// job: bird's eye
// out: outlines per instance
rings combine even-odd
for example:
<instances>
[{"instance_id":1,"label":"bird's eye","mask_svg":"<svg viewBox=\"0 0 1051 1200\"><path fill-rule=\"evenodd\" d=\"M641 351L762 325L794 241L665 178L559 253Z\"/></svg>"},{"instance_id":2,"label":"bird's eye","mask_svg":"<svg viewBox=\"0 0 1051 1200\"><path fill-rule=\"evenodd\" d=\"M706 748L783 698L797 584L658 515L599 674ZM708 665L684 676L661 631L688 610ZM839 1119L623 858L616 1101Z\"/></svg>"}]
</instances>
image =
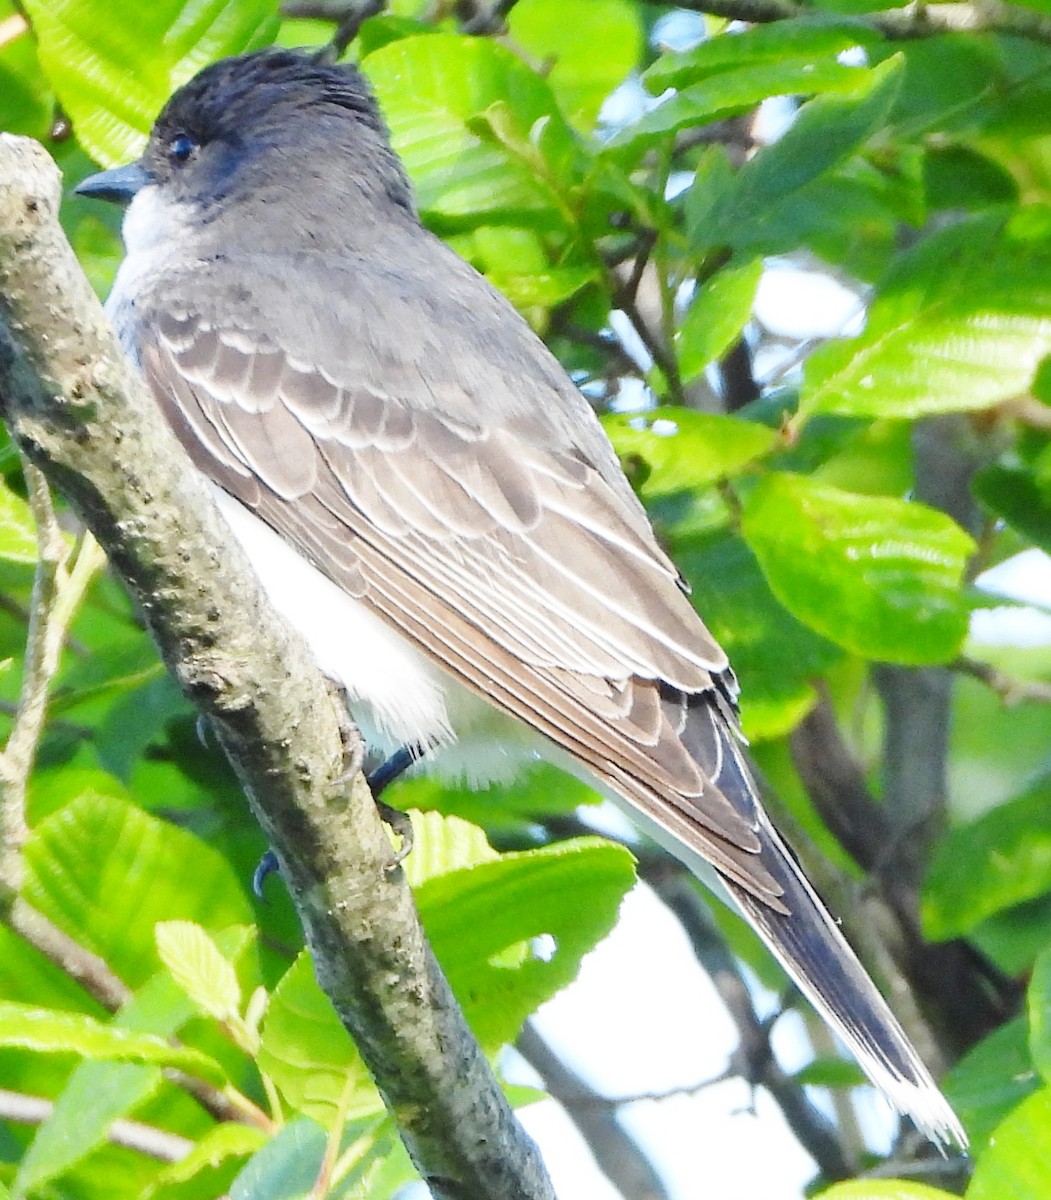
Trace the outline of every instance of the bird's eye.
<instances>
[{"instance_id":1,"label":"bird's eye","mask_svg":"<svg viewBox=\"0 0 1051 1200\"><path fill-rule=\"evenodd\" d=\"M190 136L186 134L177 134L169 144L169 157L175 164L182 164L188 161L195 153L199 144Z\"/></svg>"}]
</instances>

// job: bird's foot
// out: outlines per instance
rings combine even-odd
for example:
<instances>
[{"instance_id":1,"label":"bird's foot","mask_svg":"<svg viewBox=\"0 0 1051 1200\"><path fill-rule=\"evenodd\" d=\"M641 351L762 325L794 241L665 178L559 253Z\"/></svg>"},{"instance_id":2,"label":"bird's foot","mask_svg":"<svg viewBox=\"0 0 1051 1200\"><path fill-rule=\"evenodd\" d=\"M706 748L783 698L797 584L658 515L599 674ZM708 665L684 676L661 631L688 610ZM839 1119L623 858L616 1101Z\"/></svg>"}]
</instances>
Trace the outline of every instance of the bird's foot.
<instances>
[{"instance_id":1,"label":"bird's foot","mask_svg":"<svg viewBox=\"0 0 1051 1200\"><path fill-rule=\"evenodd\" d=\"M381 793L410 767L424 752L419 745L401 747L365 776L381 819L399 837L401 845L386 869L393 872L412 851L414 841L412 825L408 814L383 802L380 798ZM350 783L360 770L361 756L361 741L355 726L348 720L340 726L344 744L346 769L336 782L342 785ZM280 870L274 850L270 849L262 857L252 876L252 888L255 895L262 900L264 883L269 875Z\"/></svg>"},{"instance_id":2,"label":"bird's foot","mask_svg":"<svg viewBox=\"0 0 1051 1200\"><path fill-rule=\"evenodd\" d=\"M401 844L388 868L391 872L402 863L413 848L413 831L410 818L406 813L387 804L380 799L381 793L395 780L411 767L424 751L421 746L416 745L401 747L376 767L366 778L381 818L400 839Z\"/></svg>"}]
</instances>

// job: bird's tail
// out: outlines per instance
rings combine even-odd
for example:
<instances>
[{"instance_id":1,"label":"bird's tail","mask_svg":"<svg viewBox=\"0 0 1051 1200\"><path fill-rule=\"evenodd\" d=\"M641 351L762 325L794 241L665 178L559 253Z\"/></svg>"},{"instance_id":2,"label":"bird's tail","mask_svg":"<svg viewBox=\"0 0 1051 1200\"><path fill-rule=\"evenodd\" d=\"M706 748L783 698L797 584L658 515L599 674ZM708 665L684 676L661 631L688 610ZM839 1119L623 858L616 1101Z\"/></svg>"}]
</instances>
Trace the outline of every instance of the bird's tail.
<instances>
[{"instance_id":1,"label":"bird's tail","mask_svg":"<svg viewBox=\"0 0 1051 1200\"><path fill-rule=\"evenodd\" d=\"M967 1145L966 1133L906 1035L791 854L755 800L755 789L738 747L732 746L719 779L719 789L739 807L746 798L756 811L762 864L780 887L784 912L770 906L736 883L724 878L725 886L782 966L823 1018L836 1031L875 1086L939 1148Z\"/></svg>"}]
</instances>

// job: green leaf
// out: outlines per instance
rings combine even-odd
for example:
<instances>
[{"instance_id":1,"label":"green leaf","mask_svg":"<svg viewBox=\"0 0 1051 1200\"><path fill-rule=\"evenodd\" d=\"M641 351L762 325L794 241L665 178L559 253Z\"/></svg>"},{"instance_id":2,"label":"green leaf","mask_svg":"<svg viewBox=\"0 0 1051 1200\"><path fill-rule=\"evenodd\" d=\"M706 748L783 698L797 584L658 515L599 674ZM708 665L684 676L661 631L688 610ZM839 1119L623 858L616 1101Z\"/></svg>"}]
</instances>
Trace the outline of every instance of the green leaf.
<instances>
[{"instance_id":1,"label":"green leaf","mask_svg":"<svg viewBox=\"0 0 1051 1200\"><path fill-rule=\"evenodd\" d=\"M252 912L230 864L214 849L191 834L111 796L90 793L81 796L38 824L25 848L26 875L25 898L80 943L105 958L112 968L134 988L159 966L154 937L155 923L165 919L190 919L212 928L251 924Z\"/></svg>"},{"instance_id":2,"label":"green leaf","mask_svg":"<svg viewBox=\"0 0 1051 1200\"><path fill-rule=\"evenodd\" d=\"M35 564L38 558L38 549L35 524L26 501L8 488L6 484L0 481L0 559L27 564Z\"/></svg>"},{"instance_id":3,"label":"green leaf","mask_svg":"<svg viewBox=\"0 0 1051 1200\"><path fill-rule=\"evenodd\" d=\"M722 211L731 204L737 185L737 174L725 146L718 143L706 148L699 159L693 182L685 198L685 228L689 244L706 250L712 243L710 233L720 223Z\"/></svg>"},{"instance_id":4,"label":"green leaf","mask_svg":"<svg viewBox=\"0 0 1051 1200\"><path fill-rule=\"evenodd\" d=\"M450 788L435 778L420 774L398 781L395 802L399 809L437 810L448 816L455 816L491 831L512 831L520 838L524 826L529 826L549 816L570 814L580 806L600 803L598 794L581 781L548 764L537 763L505 783L492 784L485 788Z\"/></svg>"},{"instance_id":5,"label":"green leaf","mask_svg":"<svg viewBox=\"0 0 1051 1200\"><path fill-rule=\"evenodd\" d=\"M547 311L564 303L586 286L600 277L600 268L591 262L573 265L555 263L546 242L536 231L512 226L481 225L471 231L446 238L447 244L484 274L517 308L531 318L537 309Z\"/></svg>"},{"instance_id":6,"label":"green leaf","mask_svg":"<svg viewBox=\"0 0 1051 1200\"><path fill-rule=\"evenodd\" d=\"M793 1074L792 1078L801 1085L837 1088L851 1088L864 1085L866 1081L864 1074L855 1063L842 1058L826 1058L816 1059Z\"/></svg>"},{"instance_id":7,"label":"green leaf","mask_svg":"<svg viewBox=\"0 0 1051 1200\"><path fill-rule=\"evenodd\" d=\"M1001 65L1001 55L1018 60L1022 77L1026 75L1024 61L1010 49L998 50L994 39L950 36L913 41L904 48L905 70L902 85L889 121L897 136L918 140L929 132L936 135L925 140L937 145L954 133L972 132L995 120L1005 101L1009 104L1020 93L1025 104L1025 87L1020 78L1009 82ZM871 43L870 52L873 57L883 56L894 43ZM1044 72L1035 72L1037 80Z\"/></svg>"},{"instance_id":8,"label":"green leaf","mask_svg":"<svg viewBox=\"0 0 1051 1200\"><path fill-rule=\"evenodd\" d=\"M817 481L849 491L871 495L902 496L914 491L912 428L909 423L898 421L861 422L845 439L840 449L814 468L812 474ZM839 418L824 418L825 421L850 420ZM815 426L807 424L808 431Z\"/></svg>"},{"instance_id":9,"label":"green leaf","mask_svg":"<svg viewBox=\"0 0 1051 1200\"><path fill-rule=\"evenodd\" d=\"M676 338L676 345L682 381L689 384L710 364L718 360L738 338L750 318L756 292L763 269L762 259L757 259L725 267L700 287L687 312Z\"/></svg>"},{"instance_id":10,"label":"green leaf","mask_svg":"<svg viewBox=\"0 0 1051 1200\"><path fill-rule=\"evenodd\" d=\"M1032 471L1018 466L992 465L979 471L973 480L972 489L976 497L996 515L1002 518L1014 529L1046 551L1051 551L1051 495L1039 484Z\"/></svg>"},{"instance_id":11,"label":"green leaf","mask_svg":"<svg viewBox=\"0 0 1051 1200\"><path fill-rule=\"evenodd\" d=\"M414 826L424 868L441 870L416 889L417 905L431 944L475 1034L489 1052L514 1039L527 1015L574 977L584 954L613 926L621 898L634 880L631 855L621 847L590 838L498 857L461 822L431 814ZM382 1104L350 1039L313 976L309 958L304 953L276 985L264 1023L259 1062L292 1107L328 1126L340 1110L355 1118L381 1112ZM541 937L554 946L549 954L533 948ZM474 864L449 870L457 861Z\"/></svg>"},{"instance_id":12,"label":"green leaf","mask_svg":"<svg viewBox=\"0 0 1051 1200\"><path fill-rule=\"evenodd\" d=\"M27 0L25 6L38 41L40 60L74 126L81 145L99 162L110 167L140 154L152 122L172 92L212 60L270 43L279 24L271 0L202 0L188 5L185 0L157 0L145 6L132 0Z\"/></svg>"},{"instance_id":13,"label":"green leaf","mask_svg":"<svg viewBox=\"0 0 1051 1200\"><path fill-rule=\"evenodd\" d=\"M956 1200L955 1195L937 1188L911 1181L896 1179L880 1179L878 1180L857 1180L840 1183L827 1190L817 1193L817 1200Z\"/></svg>"},{"instance_id":14,"label":"green leaf","mask_svg":"<svg viewBox=\"0 0 1051 1200\"><path fill-rule=\"evenodd\" d=\"M1019 1103L1039 1088L1040 1080L1030 1060L1026 1021L1017 1017L987 1036L962 1058L941 1082L946 1097L960 1118L971 1140L973 1157L980 1158L986 1143L996 1128Z\"/></svg>"},{"instance_id":15,"label":"green leaf","mask_svg":"<svg viewBox=\"0 0 1051 1200\"><path fill-rule=\"evenodd\" d=\"M818 484L801 476L774 473L763 479L744 506L742 529L776 597L799 619L852 652L871 658L910 664L946 662L956 655L966 633L968 616L961 590L962 573L975 543L948 516L922 505L889 498L863 497Z\"/></svg>"},{"instance_id":16,"label":"green leaf","mask_svg":"<svg viewBox=\"0 0 1051 1200\"><path fill-rule=\"evenodd\" d=\"M192 711L187 701L169 674L165 671L155 674L151 673L145 678L129 678L124 693L112 706L96 732L95 743L101 764L119 778L128 782L135 767L150 744L162 739L167 723L176 716Z\"/></svg>"},{"instance_id":17,"label":"green leaf","mask_svg":"<svg viewBox=\"0 0 1051 1200\"><path fill-rule=\"evenodd\" d=\"M681 130L706 125L749 110L773 96L806 95L833 92L855 93L861 81L868 81L868 69L840 64L834 58L814 61L808 58L746 65L735 70L717 73L676 93L621 132L612 141L612 145L640 150Z\"/></svg>"},{"instance_id":18,"label":"green leaf","mask_svg":"<svg viewBox=\"0 0 1051 1200\"><path fill-rule=\"evenodd\" d=\"M606 97L625 80L636 65L643 49L641 13L638 5L628 0L592 0L573 9L572 36L567 38L565 0L518 0L509 13L508 27L511 38L535 59L552 65L545 75L569 120L584 131L591 128Z\"/></svg>"},{"instance_id":19,"label":"green leaf","mask_svg":"<svg viewBox=\"0 0 1051 1200\"><path fill-rule=\"evenodd\" d=\"M777 441L777 433L764 426L738 418L668 406L655 408L642 414L613 414L603 418L604 427L619 456L624 459L642 459L648 469L641 488L644 498L650 498L705 486L735 472L771 450Z\"/></svg>"},{"instance_id":20,"label":"green leaf","mask_svg":"<svg viewBox=\"0 0 1051 1200\"><path fill-rule=\"evenodd\" d=\"M1045 1083L1051 1082L1051 948L1039 956L1034 967L1027 995L1030 1036L1030 1049L1033 1063L1043 1077Z\"/></svg>"},{"instance_id":21,"label":"green leaf","mask_svg":"<svg viewBox=\"0 0 1051 1200\"><path fill-rule=\"evenodd\" d=\"M974 217L934 234L899 259L878 287L864 332L858 338L826 344L807 361L800 413L838 412L864 416L916 417L931 413L984 408L1026 392L1041 360L1051 351L1051 227L1043 210L1023 210L1010 223L1000 213Z\"/></svg>"},{"instance_id":22,"label":"green leaf","mask_svg":"<svg viewBox=\"0 0 1051 1200\"><path fill-rule=\"evenodd\" d=\"M20 1194L30 1191L70 1169L106 1142L110 1124L145 1103L160 1090L165 1080L159 1067L118 1062L84 1061L75 1068L55 1102L51 1116L40 1126L19 1167L18 1180ZM113 1018L112 1027L136 1033L146 1033L165 1038L173 1037L196 1013L188 998L180 992L166 972L159 972L134 994ZM245 947L241 930L223 931L219 939L227 952L235 954Z\"/></svg>"},{"instance_id":23,"label":"green leaf","mask_svg":"<svg viewBox=\"0 0 1051 1200\"><path fill-rule=\"evenodd\" d=\"M161 1068L129 1062L85 1061L77 1067L47 1120L38 1129L20 1164L16 1180L18 1194L23 1195L66 1172L105 1143L111 1123L153 1097L160 1089L164 1080Z\"/></svg>"},{"instance_id":24,"label":"green leaf","mask_svg":"<svg viewBox=\"0 0 1051 1200\"><path fill-rule=\"evenodd\" d=\"M967 1194L967 1200L1045 1200L1051 1195L1051 1089L1046 1088L1037 1092L1021 1103L996 1130L990 1139L988 1148L979 1160Z\"/></svg>"},{"instance_id":25,"label":"green leaf","mask_svg":"<svg viewBox=\"0 0 1051 1200\"><path fill-rule=\"evenodd\" d=\"M927 206L933 211L972 210L1019 202L1019 184L1006 169L992 159L963 144L926 146L923 167L923 175Z\"/></svg>"},{"instance_id":26,"label":"green leaf","mask_svg":"<svg viewBox=\"0 0 1051 1200\"><path fill-rule=\"evenodd\" d=\"M691 585L693 602L713 635L725 648L742 687L742 724L750 739L775 738L791 731L816 700L812 684L840 655L840 651L790 614L773 595L749 546L740 538L723 532L691 539L674 545L675 560Z\"/></svg>"},{"instance_id":27,"label":"green leaf","mask_svg":"<svg viewBox=\"0 0 1051 1200\"><path fill-rule=\"evenodd\" d=\"M212 1168L229 1159L243 1157L257 1153L267 1144L270 1138L264 1131L256 1127L236 1122L225 1122L210 1129L184 1158L165 1167L157 1177L156 1184L158 1189L169 1185L188 1181L205 1169Z\"/></svg>"},{"instance_id":28,"label":"green leaf","mask_svg":"<svg viewBox=\"0 0 1051 1200\"><path fill-rule=\"evenodd\" d=\"M607 934L615 922L621 899L634 882L633 857L622 847L594 838L582 838L532 851L501 855L498 859L430 879L417 890L417 905L431 944L483 1048L492 1051L514 1039L527 1015L576 977L582 956ZM547 949L528 949L538 938L550 943Z\"/></svg>"},{"instance_id":29,"label":"green leaf","mask_svg":"<svg viewBox=\"0 0 1051 1200\"><path fill-rule=\"evenodd\" d=\"M499 859L500 855L490 845L483 830L476 825L457 817L449 817L433 811L412 813L411 818L414 834L414 849L402 865L410 886L416 889L428 880L450 872L467 868Z\"/></svg>"},{"instance_id":30,"label":"green leaf","mask_svg":"<svg viewBox=\"0 0 1051 1200\"><path fill-rule=\"evenodd\" d=\"M199 1011L221 1022L236 1020L240 1016L241 989L233 966L220 952L212 938L196 923L189 921L167 921L158 924L155 929L158 954L175 981L189 996Z\"/></svg>"},{"instance_id":31,"label":"green leaf","mask_svg":"<svg viewBox=\"0 0 1051 1200\"><path fill-rule=\"evenodd\" d=\"M327 1142L326 1130L312 1120L301 1118L287 1124L252 1157L229 1188L229 1200L306 1200L312 1194L324 1156Z\"/></svg>"},{"instance_id":32,"label":"green leaf","mask_svg":"<svg viewBox=\"0 0 1051 1200\"><path fill-rule=\"evenodd\" d=\"M895 198L886 173L856 155L780 200L776 208L736 227L732 236L736 254L750 256L798 255L801 246L809 247L818 257L867 282L880 277L897 248L897 237L902 219L895 209ZM703 245L709 234L702 229L699 244Z\"/></svg>"},{"instance_id":33,"label":"green leaf","mask_svg":"<svg viewBox=\"0 0 1051 1200\"><path fill-rule=\"evenodd\" d=\"M1022 794L965 825L950 829L937 845L923 889L921 908L925 933L935 941L966 934L987 917L1051 891L1051 777L1044 777Z\"/></svg>"},{"instance_id":34,"label":"green leaf","mask_svg":"<svg viewBox=\"0 0 1051 1200\"><path fill-rule=\"evenodd\" d=\"M0 127L6 132L33 137L42 142L46 137L53 117L54 97L40 67L33 37L28 30L0 47Z\"/></svg>"},{"instance_id":35,"label":"green leaf","mask_svg":"<svg viewBox=\"0 0 1051 1200\"><path fill-rule=\"evenodd\" d=\"M511 271L491 270L488 274L489 281L503 293L518 310L528 313L532 309L550 310L562 304L597 278L594 267L576 267L552 268L540 271L523 273Z\"/></svg>"},{"instance_id":36,"label":"green leaf","mask_svg":"<svg viewBox=\"0 0 1051 1200\"><path fill-rule=\"evenodd\" d=\"M511 52L487 39L431 34L394 41L366 57L362 64L380 100L395 148L412 178L421 212L430 219L454 223L454 227L507 220L558 226L564 222L559 191L569 183L556 170L577 153L574 137L558 110L551 88Z\"/></svg>"},{"instance_id":37,"label":"green leaf","mask_svg":"<svg viewBox=\"0 0 1051 1200\"><path fill-rule=\"evenodd\" d=\"M980 952L1006 976L1019 976L1029 971L1039 956L1051 942L1051 892L1047 892L1037 898L1002 910L982 921L968 935Z\"/></svg>"},{"instance_id":38,"label":"green leaf","mask_svg":"<svg viewBox=\"0 0 1051 1200\"><path fill-rule=\"evenodd\" d=\"M68 1053L94 1060L146 1063L182 1070L216 1086L224 1086L226 1079L221 1066L213 1059L193 1049L176 1047L153 1035L130 1032L98 1021L84 1014L42 1008L0 1000L0 1046L19 1047L42 1053Z\"/></svg>"},{"instance_id":39,"label":"green leaf","mask_svg":"<svg viewBox=\"0 0 1051 1200\"><path fill-rule=\"evenodd\" d=\"M754 241L756 227L777 226L779 207L789 198L853 154L884 125L900 82L900 55L870 70L856 69L855 86L849 93L823 95L805 104L792 125L779 140L759 152L739 170L734 185L702 225L694 223L693 228L703 239L702 246L734 245L742 230ZM693 187L704 186L699 177Z\"/></svg>"},{"instance_id":40,"label":"green leaf","mask_svg":"<svg viewBox=\"0 0 1051 1200\"><path fill-rule=\"evenodd\" d=\"M304 950L274 988L262 1027L258 1066L275 1082L286 1102L295 1110L329 1128L341 1114L353 1119L382 1113L382 1101L356 1049L331 1004L315 980L311 958Z\"/></svg>"},{"instance_id":41,"label":"green leaf","mask_svg":"<svg viewBox=\"0 0 1051 1200\"><path fill-rule=\"evenodd\" d=\"M858 24L825 19L817 12L803 19L780 21L774 26L759 26L706 39L687 51L663 55L644 72L642 78L651 93L658 95L668 88L682 88L717 73L759 63L775 64L798 59L815 63L822 59L834 59L844 51L877 39Z\"/></svg>"}]
</instances>

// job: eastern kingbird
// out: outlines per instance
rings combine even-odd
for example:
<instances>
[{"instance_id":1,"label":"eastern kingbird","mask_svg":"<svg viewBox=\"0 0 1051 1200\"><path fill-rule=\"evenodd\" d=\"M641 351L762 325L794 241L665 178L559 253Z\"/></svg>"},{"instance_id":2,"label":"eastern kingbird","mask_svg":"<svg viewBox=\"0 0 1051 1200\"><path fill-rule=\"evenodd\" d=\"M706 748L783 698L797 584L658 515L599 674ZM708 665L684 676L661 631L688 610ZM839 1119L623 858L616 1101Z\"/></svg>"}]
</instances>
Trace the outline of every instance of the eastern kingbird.
<instances>
[{"instance_id":1,"label":"eastern kingbird","mask_svg":"<svg viewBox=\"0 0 1051 1200\"><path fill-rule=\"evenodd\" d=\"M477 783L506 776L537 755L571 768L626 803L643 827L691 868L715 874L783 966L893 1104L936 1143L966 1143L961 1125L764 812L740 747L734 678L725 655L692 608L679 573L661 548L591 408L526 322L479 274L421 226L408 181L367 85L356 70L280 49L214 63L175 94L159 117L140 161L87 179L80 193L129 204L122 228L127 251L107 307L114 327L281 612L302 633L324 671L344 685L367 743L389 754L402 745L425 747L436 771Z\"/></svg>"}]
</instances>

